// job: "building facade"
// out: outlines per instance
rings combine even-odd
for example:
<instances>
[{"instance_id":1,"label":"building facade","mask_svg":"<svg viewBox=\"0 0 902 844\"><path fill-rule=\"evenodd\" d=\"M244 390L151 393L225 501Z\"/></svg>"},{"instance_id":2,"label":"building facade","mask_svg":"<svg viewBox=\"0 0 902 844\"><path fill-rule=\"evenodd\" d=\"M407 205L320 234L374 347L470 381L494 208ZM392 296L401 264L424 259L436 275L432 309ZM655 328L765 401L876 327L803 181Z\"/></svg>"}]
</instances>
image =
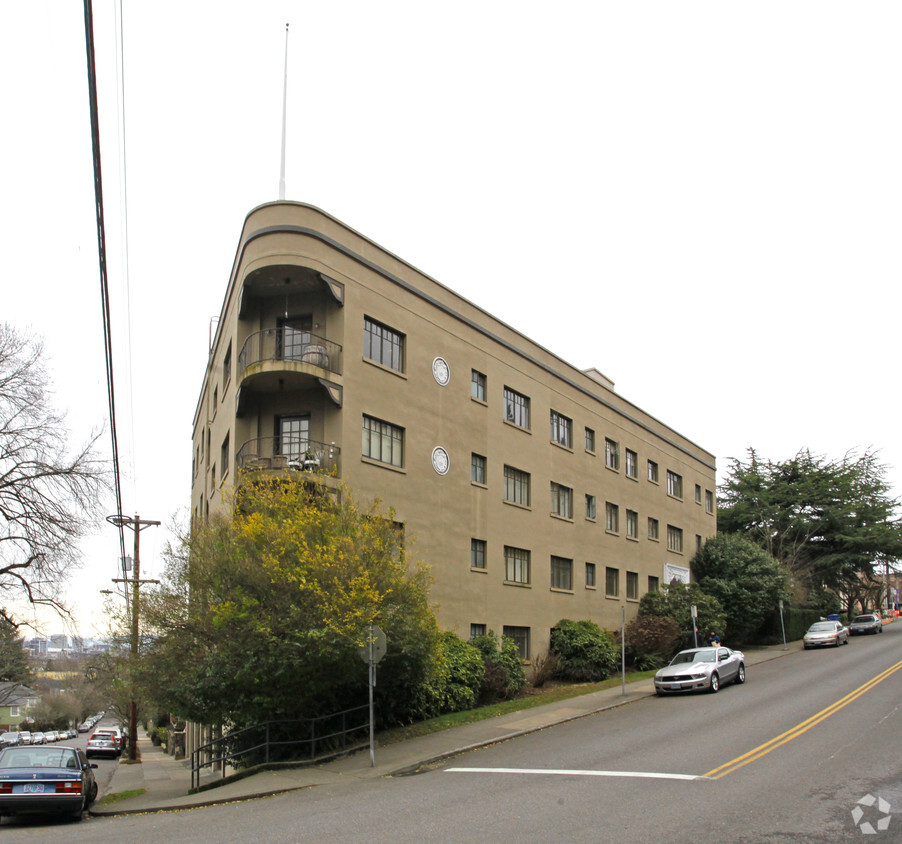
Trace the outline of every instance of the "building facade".
<instances>
[{"instance_id":1,"label":"building facade","mask_svg":"<svg viewBox=\"0 0 902 844\"><path fill-rule=\"evenodd\" d=\"M238 470L269 473L308 472L331 484L338 478L360 498L380 498L415 539L415 556L431 566L434 582L431 594L441 626L466 637L490 630L513 637L525 659L547 650L550 630L561 618L590 619L611 631L636 613L641 595L676 577L688 581L689 561L700 543L716 532L714 456L616 394L613 383L596 370L580 371L327 214L309 205L281 201L257 207L245 220L194 418L192 516L202 520L222 505L223 488L234 483Z\"/></svg>"}]
</instances>

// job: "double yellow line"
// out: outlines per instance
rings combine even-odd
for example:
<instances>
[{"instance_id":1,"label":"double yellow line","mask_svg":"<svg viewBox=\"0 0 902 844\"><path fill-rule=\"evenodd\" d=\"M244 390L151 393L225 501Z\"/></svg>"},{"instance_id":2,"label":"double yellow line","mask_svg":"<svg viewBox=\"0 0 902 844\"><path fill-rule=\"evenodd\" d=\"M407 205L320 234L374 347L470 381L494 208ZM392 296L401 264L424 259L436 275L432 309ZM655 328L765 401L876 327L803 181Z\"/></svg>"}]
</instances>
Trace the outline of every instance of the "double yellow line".
<instances>
[{"instance_id":1,"label":"double yellow line","mask_svg":"<svg viewBox=\"0 0 902 844\"><path fill-rule=\"evenodd\" d=\"M750 751L704 774L704 778L719 779L748 764L762 757L781 746L796 738L855 700L902 668L901 660L833 704L787 731Z\"/></svg>"}]
</instances>

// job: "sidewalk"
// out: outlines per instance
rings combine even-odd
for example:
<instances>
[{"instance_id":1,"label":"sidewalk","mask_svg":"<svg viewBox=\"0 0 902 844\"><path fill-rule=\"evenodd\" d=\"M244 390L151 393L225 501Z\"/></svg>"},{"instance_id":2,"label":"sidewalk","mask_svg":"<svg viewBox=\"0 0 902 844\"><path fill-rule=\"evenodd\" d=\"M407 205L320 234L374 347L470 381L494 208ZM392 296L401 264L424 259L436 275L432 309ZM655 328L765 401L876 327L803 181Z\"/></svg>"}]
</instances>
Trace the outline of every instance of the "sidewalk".
<instances>
[{"instance_id":1,"label":"sidewalk","mask_svg":"<svg viewBox=\"0 0 902 844\"><path fill-rule=\"evenodd\" d=\"M189 765L183 760L176 760L143 736L137 740L142 761L138 765L120 761L107 788L90 811L90 815L101 816L182 809L268 796L276 793L355 779L403 775L424 766L475 748L492 744L636 701L654 694L653 681L646 680L626 685L625 696L621 686L457 727L375 749L375 768L371 764L369 751L363 750L331 762L309 767L260 772L231 783L196 794L188 794L191 779ZM801 642L792 642L785 651L781 645L746 652L746 665L751 666L801 650ZM99 806L104 796L142 790L138 795Z\"/></svg>"}]
</instances>

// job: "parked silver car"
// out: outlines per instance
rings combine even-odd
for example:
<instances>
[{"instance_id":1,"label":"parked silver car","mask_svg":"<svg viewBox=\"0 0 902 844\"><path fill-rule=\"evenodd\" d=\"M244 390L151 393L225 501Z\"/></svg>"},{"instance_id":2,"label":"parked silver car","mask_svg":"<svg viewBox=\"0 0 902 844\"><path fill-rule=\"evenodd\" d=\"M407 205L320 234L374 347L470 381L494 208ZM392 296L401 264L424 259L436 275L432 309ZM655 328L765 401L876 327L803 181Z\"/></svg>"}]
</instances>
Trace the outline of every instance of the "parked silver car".
<instances>
[{"instance_id":1,"label":"parked silver car","mask_svg":"<svg viewBox=\"0 0 902 844\"><path fill-rule=\"evenodd\" d=\"M869 633L877 634L883 632L883 622L880 616L873 613L858 615L852 621L849 627L849 631L851 635L855 635Z\"/></svg>"},{"instance_id":2,"label":"parked silver car","mask_svg":"<svg viewBox=\"0 0 902 844\"><path fill-rule=\"evenodd\" d=\"M848 644L849 638L849 629L845 627L838 621L824 620L811 625L803 638L803 645L804 649L829 646L839 647L840 644Z\"/></svg>"},{"instance_id":3,"label":"parked silver car","mask_svg":"<svg viewBox=\"0 0 902 844\"><path fill-rule=\"evenodd\" d=\"M732 682L743 684L746 678L744 654L740 651L722 647L705 647L685 650L678 653L668 665L658 671L654 679L656 693L660 696L666 693L701 690L705 690L716 693L722 685Z\"/></svg>"}]
</instances>

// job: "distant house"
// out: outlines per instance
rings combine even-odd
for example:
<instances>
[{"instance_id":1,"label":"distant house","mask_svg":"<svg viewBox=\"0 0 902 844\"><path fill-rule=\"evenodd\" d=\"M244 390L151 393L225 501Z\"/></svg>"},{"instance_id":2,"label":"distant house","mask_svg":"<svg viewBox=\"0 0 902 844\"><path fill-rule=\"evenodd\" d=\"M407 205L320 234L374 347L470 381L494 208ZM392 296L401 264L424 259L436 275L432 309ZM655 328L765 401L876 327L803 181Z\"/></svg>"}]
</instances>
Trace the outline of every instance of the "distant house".
<instances>
[{"instance_id":1,"label":"distant house","mask_svg":"<svg viewBox=\"0 0 902 844\"><path fill-rule=\"evenodd\" d=\"M39 699L39 693L23 685L4 681L0 686L0 730L15 730L26 719L37 704Z\"/></svg>"}]
</instances>

